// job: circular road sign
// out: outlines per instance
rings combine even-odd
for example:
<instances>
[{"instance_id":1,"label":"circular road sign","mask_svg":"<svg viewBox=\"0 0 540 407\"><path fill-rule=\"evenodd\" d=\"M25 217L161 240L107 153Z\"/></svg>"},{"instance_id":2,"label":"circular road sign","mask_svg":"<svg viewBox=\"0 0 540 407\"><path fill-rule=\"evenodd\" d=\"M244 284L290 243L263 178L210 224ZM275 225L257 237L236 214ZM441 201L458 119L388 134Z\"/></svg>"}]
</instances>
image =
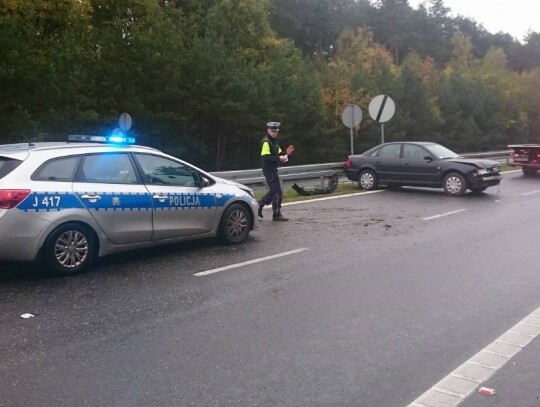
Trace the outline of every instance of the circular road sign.
<instances>
[{"instance_id":1,"label":"circular road sign","mask_svg":"<svg viewBox=\"0 0 540 407\"><path fill-rule=\"evenodd\" d=\"M382 123L389 121L393 116L395 112L395 103L389 96L385 95L378 95L370 102L368 110L371 117L375 122Z\"/></svg>"},{"instance_id":2,"label":"circular road sign","mask_svg":"<svg viewBox=\"0 0 540 407\"><path fill-rule=\"evenodd\" d=\"M359 106L353 104L349 104L344 110L342 114L342 121L345 126L352 129L352 128L357 127L360 123L362 119L362 112Z\"/></svg>"},{"instance_id":3,"label":"circular road sign","mask_svg":"<svg viewBox=\"0 0 540 407\"><path fill-rule=\"evenodd\" d=\"M127 113L122 113L119 118L119 126L122 131L127 131L131 128L132 124L132 120L130 115Z\"/></svg>"}]
</instances>

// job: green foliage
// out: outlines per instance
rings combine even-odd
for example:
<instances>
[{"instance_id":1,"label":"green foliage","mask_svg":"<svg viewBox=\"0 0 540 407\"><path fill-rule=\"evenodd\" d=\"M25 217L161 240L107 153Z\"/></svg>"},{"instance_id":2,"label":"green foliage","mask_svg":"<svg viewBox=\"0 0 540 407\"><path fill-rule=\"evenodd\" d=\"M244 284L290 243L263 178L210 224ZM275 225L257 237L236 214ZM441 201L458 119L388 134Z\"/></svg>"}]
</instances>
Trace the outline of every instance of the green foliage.
<instances>
[{"instance_id":1,"label":"green foliage","mask_svg":"<svg viewBox=\"0 0 540 407\"><path fill-rule=\"evenodd\" d=\"M423 62L417 54L410 53L405 59L400 68L400 74L397 79L397 83L394 92L394 97L396 105L400 107L389 129L393 131L387 141L398 139L429 141L441 139L436 131L440 121L435 95L431 94L431 90L427 81L429 75L423 70L430 66L429 61Z\"/></svg>"},{"instance_id":2,"label":"green foliage","mask_svg":"<svg viewBox=\"0 0 540 407\"><path fill-rule=\"evenodd\" d=\"M406 0L156 0L0 0L0 142L64 139L68 133L102 134L114 130L120 113L129 112L134 119L132 132L141 142L180 156L210 171L252 168L259 166L259 148L267 120L282 121L280 144L297 146L293 164L341 161L349 151L349 132L341 122L341 112L349 102L361 106L364 118L355 132L355 151L364 150L380 142L381 127L368 116L368 104L377 94L388 94L396 103L396 116L385 125L385 139L435 140L461 152L487 150L515 142L540 142L540 33L530 32L521 43L505 33L491 34L471 19L450 17L443 0L429 0L415 11Z\"/></svg>"}]
</instances>

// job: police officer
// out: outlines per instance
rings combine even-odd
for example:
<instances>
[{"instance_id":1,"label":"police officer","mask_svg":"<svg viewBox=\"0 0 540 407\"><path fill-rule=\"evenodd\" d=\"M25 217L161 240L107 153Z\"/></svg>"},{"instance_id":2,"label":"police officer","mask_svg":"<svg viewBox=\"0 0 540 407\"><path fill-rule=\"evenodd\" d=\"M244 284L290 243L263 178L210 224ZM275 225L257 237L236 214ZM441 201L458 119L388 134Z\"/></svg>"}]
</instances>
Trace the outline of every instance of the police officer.
<instances>
[{"instance_id":1,"label":"police officer","mask_svg":"<svg viewBox=\"0 0 540 407\"><path fill-rule=\"evenodd\" d=\"M284 154L277 142L277 138L280 126L280 122L269 122L267 125L267 133L262 140L261 147L262 168L267 184L269 190L262 198L259 202L258 216L263 218L262 210L265 205L272 204L273 214L273 221L288 221L288 218L284 217L281 213L282 192L281 185L278 173L278 165L288 162L288 156L294 152L294 145L289 145Z\"/></svg>"}]
</instances>

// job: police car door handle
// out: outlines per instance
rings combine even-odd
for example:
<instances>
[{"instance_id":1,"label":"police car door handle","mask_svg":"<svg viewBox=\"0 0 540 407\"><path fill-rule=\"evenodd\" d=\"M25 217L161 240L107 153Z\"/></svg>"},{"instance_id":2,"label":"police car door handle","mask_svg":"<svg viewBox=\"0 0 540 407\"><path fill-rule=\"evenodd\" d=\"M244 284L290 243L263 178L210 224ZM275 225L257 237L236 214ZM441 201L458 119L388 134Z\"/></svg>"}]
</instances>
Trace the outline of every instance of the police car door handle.
<instances>
[{"instance_id":1,"label":"police car door handle","mask_svg":"<svg viewBox=\"0 0 540 407\"><path fill-rule=\"evenodd\" d=\"M163 195L159 194L161 195L153 195L153 199L156 199L162 202L166 200L168 198L167 195Z\"/></svg>"},{"instance_id":2,"label":"police car door handle","mask_svg":"<svg viewBox=\"0 0 540 407\"><path fill-rule=\"evenodd\" d=\"M86 199L92 201L96 201L101 199L101 196L99 195L91 195L85 194L81 196L81 198Z\"/></svg>"}]
</instances>

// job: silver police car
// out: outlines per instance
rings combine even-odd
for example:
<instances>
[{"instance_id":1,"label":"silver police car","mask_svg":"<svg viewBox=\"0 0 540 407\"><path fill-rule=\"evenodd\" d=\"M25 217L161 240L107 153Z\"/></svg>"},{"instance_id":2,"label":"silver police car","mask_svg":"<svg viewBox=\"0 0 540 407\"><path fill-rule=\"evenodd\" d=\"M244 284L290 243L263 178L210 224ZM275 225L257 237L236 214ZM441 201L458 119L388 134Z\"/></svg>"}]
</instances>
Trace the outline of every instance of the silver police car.
<instances>
[{"instance_id":1,"label":"silver police car","mask_svg":"<svg viewBox=\"0 0 540 407\"><path fill-rule=\"evenodd\" d=\"M50 272L57 275L69 275L79 272L90 265L94 257L135 249L207 237L220 236L224 242L232 244L244 242L250 231L258 227L257 211L258 205L251 189L243 185L213 176L183 161L152 148L124 143L129 139L82 135L70 137L70 141L61 143L32 143L0 145L0 261L41 261Z\"/></svg>"}]
</instances>

